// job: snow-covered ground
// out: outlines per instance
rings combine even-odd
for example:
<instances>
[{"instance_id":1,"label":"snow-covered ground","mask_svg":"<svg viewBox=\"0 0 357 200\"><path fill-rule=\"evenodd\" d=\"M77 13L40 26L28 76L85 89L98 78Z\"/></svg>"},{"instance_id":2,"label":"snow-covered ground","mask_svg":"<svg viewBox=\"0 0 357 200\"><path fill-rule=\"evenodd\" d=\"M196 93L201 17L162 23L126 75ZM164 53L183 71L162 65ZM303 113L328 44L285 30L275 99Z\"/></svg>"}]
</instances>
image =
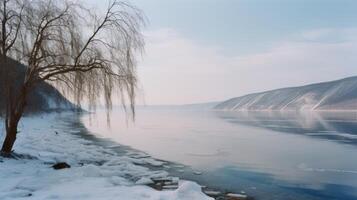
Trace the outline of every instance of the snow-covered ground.
<instances>
[{"instance_id":1,"label":"snow-covered ground","mask_svg":"<svg viewBox=\"0 0 357 200\"><path fill-rule=\"evenodd\" d=\"M20 132L14 148L16 153L22 155L27 155L20 159L14 159L0 158L0 200L15 199L73 199L77 200L108 199L138 200L142 199L159 200L196 200L212 199L202 194L200 185L189 181L179 181L179 189L168 191L157 191L143 184L153 178L168 177L168 173L162 170L151 170L149 166L159 166L165 164L139 152L127 150L120 153L116 149L121 146L100 146L95 141L81 136L81 132L86 131L84 127L70 125L68 122L77 120L73 114L64 113L60 114L46 114L39 116L24 118L20 124ZM57 162L66 162L72 166L68 169L54 170L51 166ZM3 142L3 128L1 128L0 138Z\"/></svg>"}]
</instances>

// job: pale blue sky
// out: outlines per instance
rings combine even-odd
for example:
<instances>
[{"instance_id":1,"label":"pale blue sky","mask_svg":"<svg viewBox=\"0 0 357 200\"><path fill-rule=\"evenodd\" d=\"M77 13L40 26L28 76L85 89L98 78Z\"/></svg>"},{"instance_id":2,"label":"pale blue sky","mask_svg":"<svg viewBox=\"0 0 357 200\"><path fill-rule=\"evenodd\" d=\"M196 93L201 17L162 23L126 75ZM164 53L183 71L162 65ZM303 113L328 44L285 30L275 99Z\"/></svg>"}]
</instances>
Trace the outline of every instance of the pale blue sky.
<instances>
[{"instance_id":1,"label":"pale blue sky","mask_svg":"<svg viewBox=\"0 0 357 200\"><path fill-rule=\"evenodd\" d=\"M221 100L245 94L264 90L330 80L357 75L357 1L353 0L181 0L131 0L130 2L142 9L146 15L149 22L144 32L147 42L146 53L140 61L138 71L142 86L141 100L145 98L147 104L179 104ZM106 1L94 0L89 0L97 5L104 7Z\"/></svg>"},{"instance_id":2,"label":"pale blue sky","mask_svg":"<svg viewBox=\"0 0 357 200\"><path fill-rule=\"evenodd\" d=\"M149 29L158 29L164 27L173 28L185 36L200 42L209 44L222 46L230 51L246 53L259 51L266 48L274 42L283 38L289 38L297 32L313 29L328 28L348 28L355 27L357 23L357 1L353 0L133 0L134 4L138 5L146 14L150 20Z\"/></svg>"}]
</instances>

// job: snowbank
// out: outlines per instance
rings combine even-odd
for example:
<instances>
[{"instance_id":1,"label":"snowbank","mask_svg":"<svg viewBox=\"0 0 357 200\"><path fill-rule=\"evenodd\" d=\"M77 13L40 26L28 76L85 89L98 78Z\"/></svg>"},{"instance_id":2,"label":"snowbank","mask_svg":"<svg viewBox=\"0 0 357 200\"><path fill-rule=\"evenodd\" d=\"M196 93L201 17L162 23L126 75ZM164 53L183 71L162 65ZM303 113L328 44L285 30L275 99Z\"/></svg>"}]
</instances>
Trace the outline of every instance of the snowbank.
<instances>
[{"instance_id":1,"label":"snowbank","mask_svg":"<svg viewBox=\"0 0 357 200\"><path fill-rule=\"evenodd\" d=\"M212 199L203 194L199 185L193 182L185 181L180 181L178 190L169 191L157 191L142 184L145 179L165 177L169 174L162 170L150 170L146 165L157 166L164 163L136 152L127 152L119 153L110 147L100 146L90 139L86 139L77 133L87 130L80 126L74 128L67 122L77 120L72 114L64 113L60 114L50 114L34 117L28 117L21 121L20 130L15 147L16 153L29 155L29 158L17 159L19 160L0 158L0 199L73 199L77 200L106 199L141 200L139 199L162 200L191 200L195 199L200 200ZM58 170L51 169L51 165L57 162L66 162L72 166L68 169ZM1 130L0 136L1 142L4 136Z\"/></svg>"}]
</instances>

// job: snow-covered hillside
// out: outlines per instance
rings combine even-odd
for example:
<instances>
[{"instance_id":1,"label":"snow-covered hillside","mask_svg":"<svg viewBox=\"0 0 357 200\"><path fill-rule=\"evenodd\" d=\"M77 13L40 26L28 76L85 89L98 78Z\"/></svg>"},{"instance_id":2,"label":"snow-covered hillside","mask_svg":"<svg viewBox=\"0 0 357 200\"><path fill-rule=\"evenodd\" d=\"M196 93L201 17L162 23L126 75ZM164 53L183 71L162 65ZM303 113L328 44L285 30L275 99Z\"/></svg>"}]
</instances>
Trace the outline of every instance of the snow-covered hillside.
<instances>
[{"instance_id":1,"label":"snow-covered hillside","mask_svg":"<svg viewBox=\"0 0 357 200\"><path fill-rule=\"evenodd\" d=\"M258 93L250 94L235 98L230 99L219 104L214 108L218 110L233 110L237 111L246 110L253 110L257 111L270 110L334 110L338 111L357 110L357 77L351 77L339 80L308 85L299 87L284 88Z\"/></svg>"}]
</instances>

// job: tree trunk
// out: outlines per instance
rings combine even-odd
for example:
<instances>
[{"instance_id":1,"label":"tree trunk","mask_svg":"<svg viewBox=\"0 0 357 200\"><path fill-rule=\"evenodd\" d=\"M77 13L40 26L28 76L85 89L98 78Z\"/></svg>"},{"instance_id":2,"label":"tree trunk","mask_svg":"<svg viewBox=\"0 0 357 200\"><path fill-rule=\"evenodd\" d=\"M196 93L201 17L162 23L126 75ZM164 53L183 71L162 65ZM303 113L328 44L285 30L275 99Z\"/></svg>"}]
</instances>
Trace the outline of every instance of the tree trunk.
<instances>
[{"instance_id":1,"label":"tree trunk","mask_svg":"<svg viewBox=\"0 0 357 200\"><path fill-rule=\"evenodd\" d=\"M27 85L25 84L22 88L20 92L20 94L17 100L15 105L16 105L15 109L11 108L8 110L10 110L9 114L7 114L5 122L6 130L6 136L2 146L1 153L5 154L11 154L14 144L16 140L17 130L18 124L22 116L26 105L27 89Z\"/></svg>"},{"instance_id":2,"label":"tree trunk","mask_svg":"<svg viewBox=\"0 0 357 200\"><path fill-rule=\"evenodd\" d=\"M2 147L1 152L5 154L10 154L12 151L12 149L16 139L17 129L17 127L18 123L10 123L10 125L6 131L6 136Z\"/></svg>"}]
</instances>

